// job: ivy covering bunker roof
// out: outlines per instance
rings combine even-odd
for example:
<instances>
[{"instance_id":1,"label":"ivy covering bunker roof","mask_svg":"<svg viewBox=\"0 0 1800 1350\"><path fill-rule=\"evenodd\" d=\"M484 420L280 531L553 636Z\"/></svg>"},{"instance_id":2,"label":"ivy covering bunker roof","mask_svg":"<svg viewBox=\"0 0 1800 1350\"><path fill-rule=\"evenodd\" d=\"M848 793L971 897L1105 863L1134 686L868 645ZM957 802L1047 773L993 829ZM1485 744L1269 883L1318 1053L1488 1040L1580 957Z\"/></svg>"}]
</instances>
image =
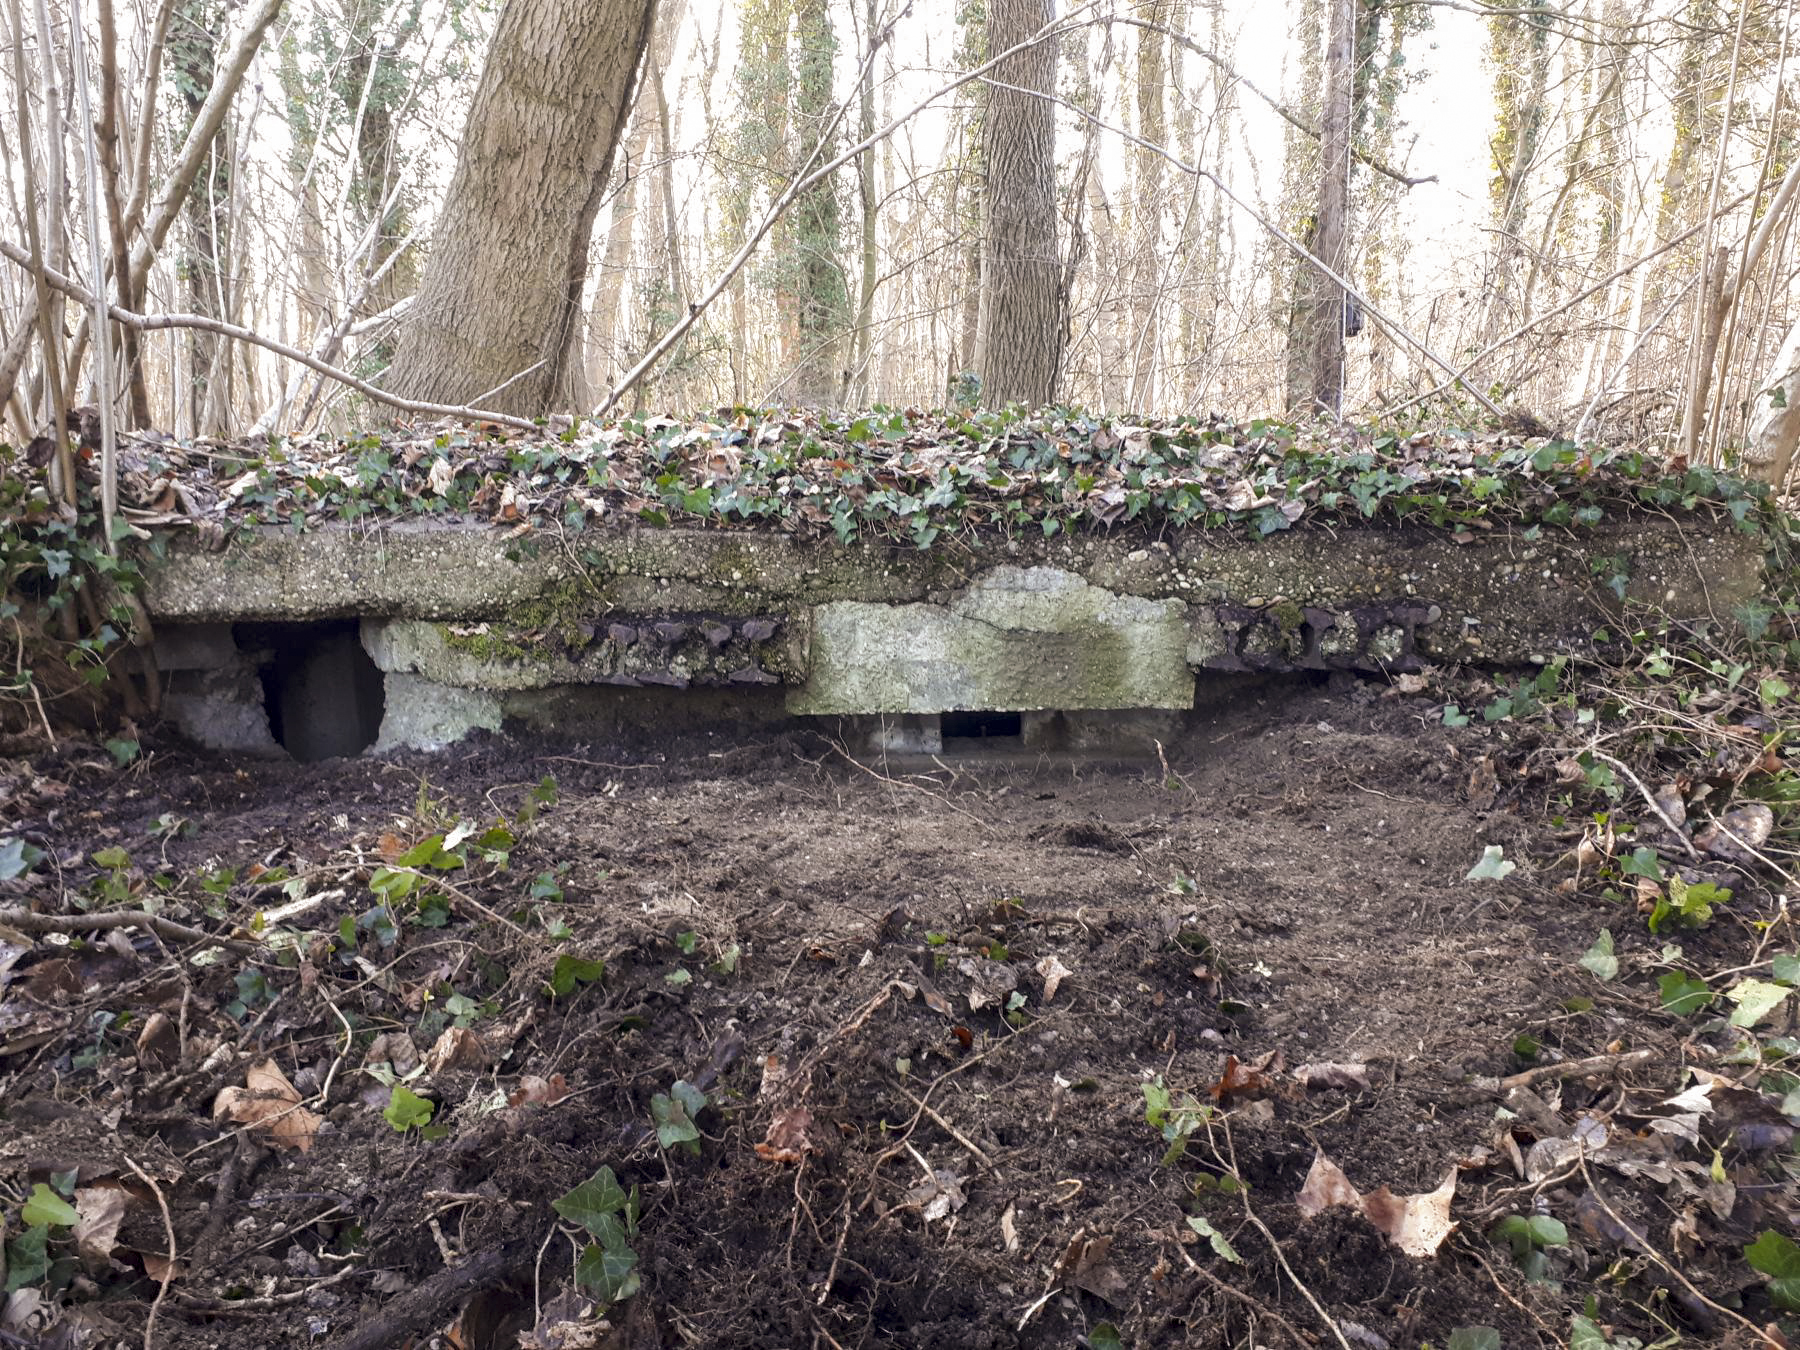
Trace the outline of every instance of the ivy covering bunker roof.
<instances>
[{"instance_id":1,"label":"ivy covering bunker roof","mask_svg":"<svg viewBox=\"0 0 1800 1350\"><path fill-rule=\"evenodd\" d=\"M1141 421L1068 409L967 413L880 408L842 417L801 409L737 409L702 418L641 417L548 425L536 436L496 427L418 426L345 438L297 438L251 443L183 443L153 436L132 438L122 452L124 518L139 529L196 524L213 531L274 525L296 529L379 518L478 522L520 532L643 524L777 529L801 535L932 545L945 535L977 530L1041 537L1135 526L1197 528L1256 538L1291 529L1363 523L1427 525L1465 533L1508 523L1581 529L1618 516L1672 512L1751 531L1772 500L1768 486L1640 447L1591 445L1477 429L1422 429L1199 416Z\"/></svg>"}]
</instances>

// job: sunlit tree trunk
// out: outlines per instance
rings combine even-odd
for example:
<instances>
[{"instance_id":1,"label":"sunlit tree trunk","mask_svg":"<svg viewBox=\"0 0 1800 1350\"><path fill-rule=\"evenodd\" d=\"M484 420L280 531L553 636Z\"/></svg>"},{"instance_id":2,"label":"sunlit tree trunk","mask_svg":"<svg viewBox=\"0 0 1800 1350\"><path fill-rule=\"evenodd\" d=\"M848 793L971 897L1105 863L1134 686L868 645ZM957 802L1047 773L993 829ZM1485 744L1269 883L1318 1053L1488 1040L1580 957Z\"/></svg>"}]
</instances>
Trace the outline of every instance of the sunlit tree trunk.
<instances>
[{"instance_id":1,"label":"sunlit tree trunk","mask_svg":"<svg viewBox=\"0 0 1800 1350\"><path fill-rule=\"evenodd\" d=\"M573 405L576 342L591 233L637 72L648 41L655 0L506 0L462 136L460 151L418 295L407 316L387 387L405 398L460 404L478 400L495 410L531 415Z\"/></svg>"},{"instance_id":2,"label":"sunlit tree trunk","mask_svg":"<svg viewBox=\"0 0 1800 1350\"><path fill-rule=\"evenodd\" d=\"M1054 159L1055 125L1049 96L1055 93L1057 45L1046 39L1020 51L997 66L986 115L984 149L987 176L976 366L983 402L993 407L1016 402L1036 407L1054 400L1065 323L1058 250ZM988 50L997 54L1034 35L1053 19L1051 0L989 0Z\"/></svg>"}]
</instances>

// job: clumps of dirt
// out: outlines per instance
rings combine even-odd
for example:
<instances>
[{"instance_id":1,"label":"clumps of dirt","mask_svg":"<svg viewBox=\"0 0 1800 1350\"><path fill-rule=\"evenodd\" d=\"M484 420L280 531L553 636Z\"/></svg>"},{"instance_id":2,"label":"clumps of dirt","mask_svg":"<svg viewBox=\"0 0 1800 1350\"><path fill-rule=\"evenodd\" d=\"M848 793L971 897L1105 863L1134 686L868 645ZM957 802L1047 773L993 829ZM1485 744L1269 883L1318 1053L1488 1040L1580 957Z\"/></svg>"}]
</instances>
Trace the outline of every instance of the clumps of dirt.
<instances>
[{"instance_id":1,"label":"clumps of dirt","mask_svg":"<svg viewBox=\"0 0 1800 1350\"><path fill-rule=\"evenodd\" d=\"M1561 1339L1590 1293L1616 1335L1656 1336L1647 1308L1703 1337L1745 1332L1707 1304L1775 1316L1740 1245L1792 1216L1792 1195L1770 1182L1785 1116L1657 999L1654 970L1605 983L1578 964L1603 924L1638 958L1625 904L1554 889L1558 854L1526 739L1444 727L1431 703L1344 682L1271 684L1196 717L1168 767L967 764L898 782L848 766L796 735L723 760L670 743L656 763L578 747L487 741L441 757L299 765L211 760L165 745L128 771L81 746L16 767L1 829L46 853L0 900L60 913L130 904L263 946L251 960L129 929L63 946L0 931L0 1165L11 1235L32 1190L122 1185L132 1198L111 1249L83 1266L74 1230L48 1226L44 1270L21 1286L43 1326L70 1328L94 1309L134 1340L155 1310L157 1345L394 1346L455 1328L461 1346L1048 1346L1126 1344L1412 1346L1485 1325L1511 1347ZM1455 1172L1450 1231L1429 1256L1410 1256L1354 1206L1303 1215L1299 1192L1322 1154L1364 1195L1429 1193ZM266 1060L322 1120L304 1150L212 1112ZM1529 1274L1488 1232L1508 1214L1551 1217L1566 1230ZM598 1331L580 1316L597 1277L592 1248L637 1284ZM622 1198L584 1228L554 1204L605 1168ZM175 1027L175 1055L158 1068L139 1039L158 1014ZM1519 865L1504 881L1466 879L1490 843ZM420 1068L456 1032L472 1033L480 1058ZM1710 1111L1668 1107L1704 1060ZM1725 963L1726 936L1696 929L1689 952ZM1629 1231L1583 1200L1603 1186Z\"/></svg>"}]
</instances>

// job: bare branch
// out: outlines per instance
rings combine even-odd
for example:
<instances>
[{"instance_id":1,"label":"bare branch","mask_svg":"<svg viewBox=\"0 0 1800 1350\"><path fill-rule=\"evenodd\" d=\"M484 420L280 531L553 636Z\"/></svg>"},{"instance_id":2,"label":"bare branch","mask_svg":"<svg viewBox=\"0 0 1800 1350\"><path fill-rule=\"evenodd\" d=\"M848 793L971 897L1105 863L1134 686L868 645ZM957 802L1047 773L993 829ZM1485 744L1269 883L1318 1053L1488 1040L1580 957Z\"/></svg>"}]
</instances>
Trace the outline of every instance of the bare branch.
<instances>
[{"instance_id":1,"label":"bare branch","mask_svg":"<svg viewBox=\"0 0 1800 1350\"><path fill-rule=\"evenodd\" d=\"M1465 390L1497 418L1503 416L1501 410L1482 392L1466 382L1450 363L1378 308L1360 290L1289 234L1232 191L1219 177L1210 171L1187 163L1167 149L1099 118L1059 96L1042 94L985 78L987 84L1032 94L1058 104L1097 126L1161 156L1183 172L1204 179L1292 252L1357 301L1365 313L1396 339L1413 348L1450 375L1452 383L1462 384Z\"/></svg>"},{"instance_id":2,"label":"bare branch","mask_svg":"<svg viewBox=\"0 0 1800 1350\"><path fill-rule=\"evenodd\" d=\"M140 331L175 329L200 329L254 345L300 363L387 406L420 415L448 417L470 421L487 421L525 431L538 431L537 423L511 415L467 406L440 404L399 398L346 371L336 368L294 346L262 336L247 328L203 315L179 313L141 315L114 304L107 306L107 313L117 322ZM91 291L53 269L43 268L47 283L85 306L94 304ZM0 254L26 268L32 265L30 254L7 241L0 239Z\"/></svg>"}]
</instances>

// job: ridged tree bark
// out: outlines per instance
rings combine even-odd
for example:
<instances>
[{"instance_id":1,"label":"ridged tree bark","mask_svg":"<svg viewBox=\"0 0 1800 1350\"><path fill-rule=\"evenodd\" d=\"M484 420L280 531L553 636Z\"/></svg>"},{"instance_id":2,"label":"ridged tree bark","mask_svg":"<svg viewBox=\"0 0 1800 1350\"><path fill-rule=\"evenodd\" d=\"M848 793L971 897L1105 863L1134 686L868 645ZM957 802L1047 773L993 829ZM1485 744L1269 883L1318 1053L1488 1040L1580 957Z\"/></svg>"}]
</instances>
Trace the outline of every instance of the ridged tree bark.
<instances>
[{"instance_id":1,"label":"ridged tree bark","mask_svg":"<svg viewBox=\"0 0 1800 1350\"><path fill-rule=\"evenodd\" d=\"M580 364L570 359L577 340L589 241L650 29L654 0L506 0L463 133L461 148L418 294L408 314L386 387L404 398L449 403L480 401L488 408L530 416L573 405Z\"/></svg>"},{"instance_id":2,"label":"ridged tree bark","mask_svg":"<svg viewBox=\"0 0 1800 1350\"><path fill-rule=\"evenodd\" d=\"M1055 133L1052 102L1056 80L1057 44L1053 38L1028 47L996 66L984 124L986 182L981 286L976 365L983 403L992 407L1017 402L1036 407L1053 401L1064 332L1054 167ZM989 0L988 50L997 54L1029 38L1053 20L1053 0Z\"/></svg>"},{"instance_id":3,"label":"ridged tree bark","mask_svg":"<svg viewBox=\"0 0 1800 1350\"><path fill-rule=\"evenodd\" d=\"M1159 350L1158 314L1164 277L1165 250L1162 245L1163 193L1163 155L1145 146L1138 146L1135 157L1137 195L1130 335L1132 358L1130 405L1134 411L1148 411L1154 404ZM1166 40L1161 32L1140 29L1136 38L1136 96L1139 135L1156 147L1166 146L1165 85L1167 78ZM1150 0L1142 11L1147 21L1166 28L1172 18L1170 0Z\"/></svg>"}]
</instances>

